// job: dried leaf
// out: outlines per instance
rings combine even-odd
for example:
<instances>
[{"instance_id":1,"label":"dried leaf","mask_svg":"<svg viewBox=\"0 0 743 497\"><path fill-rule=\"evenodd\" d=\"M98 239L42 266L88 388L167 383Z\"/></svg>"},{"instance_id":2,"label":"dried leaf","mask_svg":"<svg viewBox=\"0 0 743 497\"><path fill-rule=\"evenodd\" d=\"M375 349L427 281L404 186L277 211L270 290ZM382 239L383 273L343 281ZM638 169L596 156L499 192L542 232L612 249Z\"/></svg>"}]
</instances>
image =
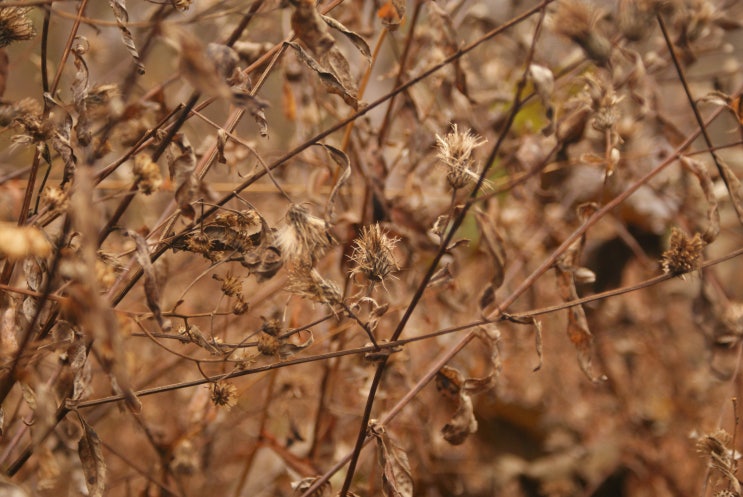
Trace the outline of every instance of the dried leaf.
<instances>
[{"instance_id":1,"label":"dried leaf","mask_svg":"<svg viewBox=\"0 0 743 497\"><path fill-rule=\"evenodd\" d=\"M294 10L291 17L291 26L297 38L303 42L310 51L319 57L326 53L335 43L333 37L329 34L327 25L317 10L314 0L297 0L294 4Z\"/></svg>"},{"instance_id":2,"label":"dried leaf","mask_svg":"<svg viewBox=\"0 0 743 497\"><path fill-rule=\"evenodd\" d=\"M107 466L103 458L101 441L94 429L80 416L80 421L84 430L83 436L78 443L78 452L82 466L89 497L103 497L106 481Z\"/></svg>"},{"instance_id":3,"label":"dried leaf","mask_svg":"<svg viewBox=\"0 0 743 497\"><path fill-rule=\"evenodd\" d=\"M335 147L320 143L315 144L325 149L329 156L342 170L336 182L333 186L329 195L326 203L324 219L328 225L332 225L334 221L334 210L336 198L342 186L347 182L351 175L351 169L350 160L346 154L341 150Z\"/></svg>"},{"instance_id":4,"label":"dried leaf","mask_svg":"<svg viewBox=\"0 0 743 497\"><path fill-rule=\"evenodd\" d=\"M707 213L708 226L701 238L708 244L711 243L718 237L720 230L720 216L718 208L718 203L714 191L714 186L706 165L694 159L687 157L681 157L681 161L697 178L706 200L708 208ZM731 199L733 195L734 184L737 183L738 196L740 193L740 183L734 175L732 176L734 183L729 183L731 187Z\"/></svg>"},{"instance_id":5,"label":"dried leaf","mask_svg":"<svg viewBox=\"0 0 743 497\"><path fill-rule=\"evenodd\" d=\"M87 102L89 79L89 72L87 64L83 56L88 52L89 46L87 39L83 36L76 36L71 49L74 59L74 63L77 71L71 87L73 96L73 100L77 114L77 122L75 129L79 144L86 146L90 143L92 136L87 109Z\"/></svg>"},{"instance_id":6,"label":"dried leaf","mask_svg":"<svg viewBox=\"0 0 743 497\"><path fill-rule=\"evenodd\" d=\"M475 214L475 218L482 235L481 244L489 255L494 269L494 274L491 280L492 290L497 290L503 283L505 274L506 254L503 244L503 240L498 231L493 220L484 213L476 209Z\"/></svg>"},{"instance_id":7,"label":"dried leaf","mask_svg":"<svg viewBox=\"0 0 743 497\"><path fill-rule=\"evenodd\" d=\"M296 52L300 61L315 72L316 72L327 91L334 94L341 96L346 103L354 109L358 109L358 98L354 92L344 87L342 83L335 74L326 70L299 45L292 42L284 42L284 45L288 46Z\"/></svg>"},{"instance_id":8,"label":"dried leaf","mask_svg":"<svg viewBox=\"0 0 743 497\"><path fill-rule=\"evenodd\" d=\"M195 211L191 203L193 201L198 189L198 181L194 174L196 163L196 159L194 151L188 139L183 134L177 134L174 138L171 145L171 151L168 155L168 162L170 177L175 186L175 198L180 210L183 215L192 220L195 218ZM171 153L173 148L177 149L178 155Z\"/></svg>"},{"instance_id":9,"label":"dried leaf","mask_svg":"<svg viewBox=\"0 0 743 497\"><path fill-rule=\"evenodd\" d=\"M224 151L227 140L227 132L223 129L219 129L217 132L217 161L222 164L226 164L227 160L225 156Z\"/></svg>"},{"instance_id":10,"label":"dried leaf","mask_svg":"<svg viewBox=\"0 0 743 497\"><path fill-rule=\"evenodd\" d=\"M743 224L743 187L739 179L726 163L718 157L718 161L721 175L725 178L728 189L728 192L737 215L739 223ZM719 213L718 216L718 224L719 222Z\"/></svg>"},{"instance_id":11,"label":"dried leaf","mask_svg":"<svg viewBox=\"0 0 743 497\"><path fill-rule=\"evenodd\" d=\"M448 13L435 2L429 2L427 5L429 9L429 14L432 24L441 35L445 51L445 55L450 56L456 53L459 49L457 38L457 31L451 18ZM468 100L473 101L468 92L467 77L467 72L464 70L461 58L457 58L452 63L455 75L455 86Z\"/></svg>"},{"instance_id":12,"label":"dried leaf","mask_svg":"<svg viewBox=\"0 0 743 497\"><path fill-rule=\"evenodd\" d=\"M229 86L222 77L214 59L208 55L206 48L195 35L185 30L168 25L166 32L167 36L176 42L180 52L179 63L179 70L181 74L195 90L201 93L228 99L232 99L232 92Z\"/></svg>"},{"instance_id":13,"label":"dried leaf","mask_svg":"<svg viewBox=\"0 0 743 497\"><path fill-rule=\"evenodd\" d=\"M144 288L147 304L158 324L163 331L169 331L171 327L170 321L164 320L159 303L160 297L156 274L152 263L146 241L139 233L127 229L126 234L134 239L136 246L136 258L143 271L144 277Z\"/></svg>"},{"instance_id":14,"label":"dried leaf","mask_svg":"<svg viewBox=\"0 0 743 497\"><path fill-rule=\"evenodd\" d=\"M404 18L406 10L405 0L387 0L377 11L377 15L381 20L383 25L390 31L394 31L398 29Z\"/></svg>"},{"instance_id":15,"label":"dried leaf","mask_svg":"<svg viewBox=\"0 0 743 497\"><path fill-rule=\"evenodd\" d=\"M61 125L56 129L52 139L52 147L60 156L64 161L64 167L62 181L60 186L63 187L73 178L77 162L77 158L74 153L70 140L71 138L72 118L69 114L65 114L65 117Z\"/></svg>"},{"instance_id":16,"label":"dried leaf","mask_svg":"<svg viewBox=\"0 0 743 497\"><path fill-rule=\"evenodd\" d=\"M414 495L413 490L413 480L407 455L400 446L393 441L383 427L379 425L372 424L370 427L370 434L376 438L378 450L378 460L383 469L382 480L383 494L388 497L411 497Z\"/></svg>"},{"instance_id":17,"label":"dried leaf","mask_svg":"<svg viewBox=\"0 0 743 497\"><path fill-rule=\"evenodd\" d=\"M141 75L145 73L145 68L141 61L133 39L132 33L131 32L126 25L129 21L129 15L126 9L125 0L111 0L109 2L121 32L122 40L128 51L135 62L137 67L137 72Z\"/></svg>"},{"instance_id":18,"label":"dried leaf","mask_svg":"<svg viewBox=\"0 0 743 497\"><path fill-rule=\"evenodd\" d=\"M369 60L371 59L371 49L363 38L356 33L350 30L341 23L335 19L327 16L321 15L322 20L330 27L340 32L349 39L354 46Z\"/></svg>"},{"instance_id":19,"label":"dried leaf","mask_svg":"<svg viewBox=\"0 0 743 497\"><path fill-rule=\"evenodd\" d=\"M455 413L451 419L442 429L442 433L445 440L453 445L461 445L467 438L471 434L475 433L478 428L478 424L474 414L473 404L470 396L465 393L461 393L458 407Z\"/></svg>"},{"instance_id":20,"label":"dried leaf","mask_svg":"<svg viewBox=\"0 0 743 497\"><path fill-rule=\"evenodd\" d=\"M299 344L282 340L282 342L278 349L278 353L280 358L285 359L294 355L311 346L314 342L314 337L311 331L308 330L309 336L305 341Z\"/></svg>"},{"instance_id":21,"label":"dried leaf","mask_svg":"<svg viewBox=\"0 0 743 497\"><path fill-rule=\"evenodd\" d=\"M593 337L589 329L588 322L582 305L575 305L568 309L567 335L576 349L580 368L593 383L605 378L593 376L591 365L593 349ZM580 259L585 239L584 235L567 249L556 266L558 289L563 300L567 302L579 299L575 283L574 272ZM579 220L584 221L592 214L596 207L592 204L583 204L577 207Z\"/></svg>"}]
</instances>

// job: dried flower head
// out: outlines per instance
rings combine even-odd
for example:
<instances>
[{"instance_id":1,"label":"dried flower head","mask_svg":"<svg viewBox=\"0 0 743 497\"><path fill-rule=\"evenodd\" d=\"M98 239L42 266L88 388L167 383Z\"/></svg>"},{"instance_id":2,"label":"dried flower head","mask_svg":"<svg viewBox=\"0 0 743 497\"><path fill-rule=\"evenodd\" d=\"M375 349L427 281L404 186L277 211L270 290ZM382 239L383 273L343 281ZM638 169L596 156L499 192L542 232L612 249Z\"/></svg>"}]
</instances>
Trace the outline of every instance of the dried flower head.
<instances>
[{"instance_id":1,"label":"dried flower head","mask_svg":"<svg viewBox=\"0 0 743 497\"><path fill-rule=\"evenodd\" d=\"M179 440L173 449L172 458L169 464L170 469L177 474L188 475L192 474L199 469L199 454L191 441L185 438Z\"/></svg>"},{"instance_id":2,"label":"dried flower head","mask_svg":"<svg viewBox=\"0 0 743 497\"><path fill-rule=\"evenodd\" d=\"M140 154L135 157L133 171L137 185L139 191L148 196L159 189L162 183L162 178L159 166L151 158L149 154Z\"/></svg>"},{"instance_id":3,"label":"dried flower head","mask_svg":"<svg viewBox=\"0 0 743 497\"><path fill-rule=\"evenodd\" d=\"M285 222L277 234L277 243L285 260L294 261L311 265L335 242L328 230L326 223L321 219L311 214L306 207L296 204L292 204L285 217Z\"/></svg>"},{"instance_id":4,"label":"dried flower head","mask_svg":"<svg viewBox=\"0 0 743 497\"><path fill-rule=\"evenodd\" d=\"M34 226L19 226L14 223L3 223L0 223L0 259L6 258L12 260L19 260L29 257L46 257L52 253L52 246L42 230Z\"/></svg>"},{"instance_id":5,"label":"dried flower head","mask_svg":"<svg viewBox=\"0 0 743 497\"><path fill-rule=\"evenodd\" d=\"M469 129L460 133L457 124L451 124L452 131L444 137L436 135L438 150L437 156L447 167L447 180L452 189L456 190L478 180L479 176L476 166L476 161L472 155L474 149L487 142Z\"/></svg>"},{"instance_id":6,"label":"dried flower head","mask_svg":"<svg viewBox=\"0 0 743 497\"><path fill-rule=\"evenodd\" d=\"M711 434L704 435L697 440L697 449L701 455L709 458L709 463L711 468L719 472L730 484L735 495L741 495L741 487L740 483L735 475L736 467L735 459L737 455L727 446L731 443L732 437L723 429L719 429Z\"/></svg>"},{"instance_id":7,"label":"dried flower head","mask_svg":"<svg viewBox=\"0 0 743 497\"><path fill-rule=\"evenodd\" d=\"M195 232L189 235L186 241L186 250L205 255L209 253L212 247L212 242L210 238L203 232L199 231L200 232Z\"/></svg>"},{"instance_id":8,"label":"dried flower head","mask_svg":"<svg viewBox=\"0 0 743 497\"><path fill-rule=\"evenodd\" d=\"M222 293L229 297L233 297L240 296L242 291L242 281L241 279L230 274L226 274L224 277L214 274L212 278L222 283L221 288Z\"/></svg>"},{"instance_id":9,"label":"dried flower head","mask_svg":"<svg viewBox=\"0 0 743 497\"><path fill-rule=\"evenodd\" d=\"M322 277L317 270L305 265L298 265L290 270L288 276L288 283L286 290L299 296L313 300L333 306L342 301L342 294L338 286L333 282Z\"/></svg>"},{"instance_id":10,"label":"dried flower head","mask_svg":"<svg viewBox=\"0 0 743 497\"><path fill-rule=\"evenodd\" d=\"M244 297L240 294L238 294L232 310L233 314L238 315L244 314L248 310L249 306L248 302L244 300Z\"/></svg>"},{"instance_id":11,"label":"dried flower head","mask_svg":"<svg viewBox=\"0 0 743 497\"><path fill-rule=\"evenodd\" d=\"M226 381L219 381L211 385L211 400L215 406L222 406L228 409L237 404L237 388L232 384Z\"/></svg>"},{"instance_id":12,"label":"dried flower head","mask_svg":"<svg viewBox=\"0 0 743 497\"><path fill-rule=\"evenodd\" d=\"M370 281L380 282L393 272L400 269L394 257L393 250L398 240L388 236L382 230L379 224L362 228L361 235L354 243L354 249L351 258L355 265L351 275L361 274Z\"/></svg>"},{"instance_id":13,"label":"dried flower head","mask_svg":"<svg viewBox=\"0 0 743 497\"><path fill-rule=\"evenodd\" d=\"M557 32L569 38L583 49L590 58L600 64L605 63L609 58L611 50L611 42L598 30L598 22L603 15L602 11L594 7L591 3L580 0L566 0L557 4L557 9L551 20L554 28Z\"/></svg>"},{"instance_id":14,"label":"dried flower head","mask_svg":"<svg viewBox=\"0 0 743 497\"><path fill-rule=\"evenodd\" d=\"M54 186L50 186L45 189L43 197L51 210L63 210L67 208L69 197L67 192L62 188Z\"/></svg>"},{"instance_id":15,"label":"dried flower head","mask_svg":"<svg viewBox=\"0 0 743 497\"><path fill-rule=\"evenodd\" d=\"M31 20L28 15L31 9L24 7L6 7L0 9L0 48L7 46L15 41L26 40L33 38L36 33Z\"/></svg>"},{"instance_id":16,"label":"dried flower head","mask_svg":"<svg viewBox=\"0 0 743 497\"><path fill-rule=\"evenodd\" d=\"M669 243L669 248L662 254L661 263L664 272L674 275L682 275L699 268L705 243L699 233L695 233L693 237L689 237L686 233L674 227L672 230Z\"/></svg>"}]
</instances>

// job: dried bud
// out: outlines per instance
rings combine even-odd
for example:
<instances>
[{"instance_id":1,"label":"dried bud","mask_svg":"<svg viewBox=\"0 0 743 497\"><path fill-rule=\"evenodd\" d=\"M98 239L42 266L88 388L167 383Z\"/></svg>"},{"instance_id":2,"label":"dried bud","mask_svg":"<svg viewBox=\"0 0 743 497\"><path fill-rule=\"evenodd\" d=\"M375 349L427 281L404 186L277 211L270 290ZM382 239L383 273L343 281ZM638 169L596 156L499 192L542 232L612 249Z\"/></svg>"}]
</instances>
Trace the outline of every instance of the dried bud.
<instances>
[{"instance_id":1,"label":"dried bud","mask_svg":"<svg viewBox=\"0 0 743 497\"><path fill-rule=\"evenodd\" d=\"M277 243L285 260L312 265L318 258L322 256L326 249L332 245L334 241L324 221L312 215L306 207L296 204L292 204L287 213L284 224L279 230L277 236Z\"/></svg>"},{"instance_id":2,"label":"dried bud","mask_svg":"<svg viewBox=\"0 0 743 497\"><path fill-rule=\"evenodd\" d=\"M280 328L276 320L267 320L264 324L259 333L257 349L262 355L273 356L277 354L282 343L281 339L279 337Z\"/></svg>"},{"instance_id":3,"label":"dried bud","mask_svg":"<svg viewBox=\"0 0 743 497\"><path fill-rule=\"evenodd\" d=\"M661 260L661 264L665 273L676 275L682 275L699 268L705 244L699 233L695 233L693 237L689 237L686 233L674 227L672 230L669 243L669 247L663 254Z\"/></svg>"},{"instance_id":4,"label":"dried bud","mask_svg":"<svg viewBox=\"0 0 743 497\"><path fill-rule=\"evenodd\" d=\"M31 9L23 7L6 7L0 9L0 47L4 47L15 41L26 40L33 38L36 33L32 23L28 15Z\"/></svg>"},{"instance_id":5,"label":"dried bud","mask_svg":"<svg viewBox=\"0 0 743 497\"><path fill-rule=\"evenodd\" d=\"M162 183L162 178L159 166L150 158L149 154L140 154L135 157L133 171L138 190L144 194L149 195L158 190Z\"/></svg>"},{"instance_id":6,"label":"dried bud","mask_svg":"<svg viewBox=\"0 0 743 497\"><path fill-rule=\"evenodd\" d=\"M400 270L392 252L398 239L388 237L381 229L378 223L371 226L362 228L361 235L354 243L354 249L351 257L355 265L351 275L361 274L370 281L381 282L392 272Z\"/></svg>"},{"instance_id":7,"label":"dried bud","mask_svg":"<svg viewBox=\"0 0 743 497\"><path fill-rule=\"evenodd\" d=\"M447 175L447 180L450 186L456 190L478 180L479 176L476 166L476 161L472 156L473 150L486 142L468 129L460 133L456 124L451 124L452 131L444 137L436 135L437 144L439 150L437 156L448 168Z\"/></svg>"},{"instance_id":8,"label":"dried bud","mask_svg":"<svg viewBox=\"0 0 743 497\"><path fill-rule=\"evenodd\" d=\"M214 405L224 407L228 409L237 404L237 388L232 384L226 381L219 381L212 384L211 391L211 400Z\"/></svg>"},{"instance_id":9,"label":"dried bud","mask_svg":"<svg viewBox=\"0 0 743 497\"><path fill-rule=\"evenodd\" d=\"M225 275L224 277L215 274L211 277L218 281L222 282L221 290L226 296L233 297L240 296L242 288L242 281L238 278L230 274Z\"/></svg>"}]
</instances>

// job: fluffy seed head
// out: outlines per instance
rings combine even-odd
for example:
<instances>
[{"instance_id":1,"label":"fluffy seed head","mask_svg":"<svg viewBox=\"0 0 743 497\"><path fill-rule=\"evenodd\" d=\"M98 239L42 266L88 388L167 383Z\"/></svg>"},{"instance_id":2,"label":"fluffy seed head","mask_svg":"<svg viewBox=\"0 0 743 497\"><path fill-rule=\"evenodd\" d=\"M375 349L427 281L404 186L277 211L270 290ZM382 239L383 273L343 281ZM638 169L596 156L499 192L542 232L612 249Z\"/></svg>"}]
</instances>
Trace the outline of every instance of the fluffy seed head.
<instances>
[{"instance_id":1,"label":"fluffy seed head","mask_svg":"<svg viewBox=\"0 0 743 497\"><path fill-rule=\"evenodd\" d=\"M443 137L436 135L438 151L437 156L447 167L447 181L453 190L459 189L477 180L479 176L476 161L472 155L474 149L484 144L485 140L473 133L470 129L460 132L456 123L451 125L452 131Z\"/></svg>"},{"instance_id":2,"label":"fluffy seed head","mask_svg":"<svg viewBox=\"0 0 743 497\"><path fill-rule=\"evenodd\" d=\"M311 214L307 208L298 204L292 204L286 215L284 224L279 230L277 236L277 243L285 260L311 264L324 254L326 249L332 245L334 240L329 232L325 222L321 219Z\"/></svg>"},{"instance_id":3,"label":"fluffy seed head","mask_svg":"<svg viewBox=\"0 0 743 497\"><path fill-rule=\"evenodd\" d=\"M674 227L670 236L669 247L662 255L661 262L662 267L665 273L676 275L682 275L699 268L705 243L699 233L695 233L693 237L689 237L686 233Z\"/></svg>"},{"instance_id":4,"label":"fluffy seed head","mask_svg":"<svg viewBox=\"0 0 743 497\"><path fill-rule=\"evenodd\" d=\"M378 224L366 227L362 228L361 235L354 243L353 253L351 257L355 265L351 275L361 274L370 281L380 282L393 272L400 269L394 257L393 250L398 240L387 236Z\"/></svg>"}]
</instances>

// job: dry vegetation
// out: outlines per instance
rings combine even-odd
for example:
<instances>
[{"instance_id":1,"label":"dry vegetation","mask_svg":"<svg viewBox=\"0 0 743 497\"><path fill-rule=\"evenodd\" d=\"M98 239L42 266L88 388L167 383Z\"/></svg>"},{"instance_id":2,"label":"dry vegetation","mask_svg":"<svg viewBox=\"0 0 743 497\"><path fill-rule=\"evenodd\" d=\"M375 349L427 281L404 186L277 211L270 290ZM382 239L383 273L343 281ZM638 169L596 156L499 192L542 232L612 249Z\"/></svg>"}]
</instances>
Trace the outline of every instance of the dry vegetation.
<instances>
[{"instance_id":1,"label":"dry vegetation","mask_svg":"<svg viewBox=\"0 0 743 497\"><path fill-rule=\"evenodd\" d=\"M0 496L493 496L738 496L743 493L737 476L743 325L743 283L736 271L743 239L743 153L741 1L729 0L510 1L498 0L262 0L7 1L0 9L0 217Z\"/></svg>"}]
</instances>

